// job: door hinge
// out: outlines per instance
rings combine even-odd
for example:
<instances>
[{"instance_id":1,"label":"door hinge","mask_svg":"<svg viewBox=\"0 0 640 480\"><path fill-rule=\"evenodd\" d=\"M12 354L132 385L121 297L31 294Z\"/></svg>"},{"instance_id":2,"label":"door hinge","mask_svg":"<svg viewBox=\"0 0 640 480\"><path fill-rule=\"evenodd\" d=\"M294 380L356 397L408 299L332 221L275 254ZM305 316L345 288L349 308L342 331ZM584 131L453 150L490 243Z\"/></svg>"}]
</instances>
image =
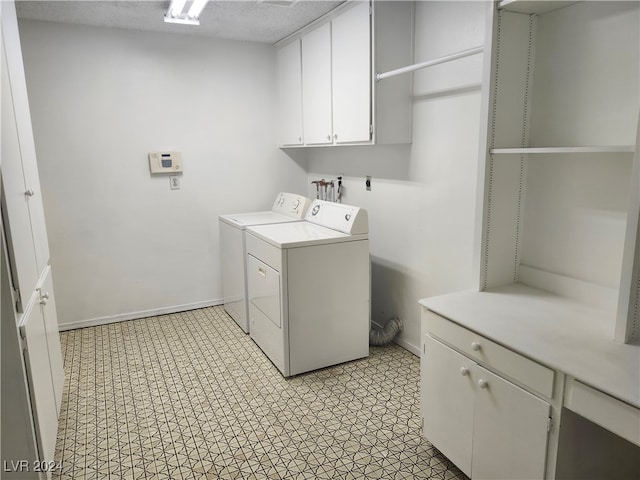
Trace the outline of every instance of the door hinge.
<instances>
[{"instance_id":1,"label":"door hinge","mask_svg":"<svg viewBox=\"0 0 640 480\"><path fill-rule=\"evenodd\" d=\"M14 288L14 294L16 311L18 312L22 312L22 303L21 294L19 288Z\"/></svg>"},{"instance_id":2,"label":"door hinge","mask_svg":"<svg viewBox=\"0 0 640 480\"><path fill-rule=\"evenodd\" d=\"M373 126L374 125L370 124L370 134L373 134Z\"/></svg>"},{"instance_id":3,"label":"door hinge","mask_svg":"<svg viewBox=\"0 0 640 480\"><path fill-rule=\"evenodd\" d=\"M553 426L553 420L551 416L549 416L547 420L547 432L551 432L551 430Z\"/></svg>"},{"instance_id":4,"label":"door hinge","mask_svg":"<svg viewBox=\"0 0 640 480\"><path fill-rule=\"evenodd\" d=\"M28 344L26 336L26 332L24 327L22 327L17 330L19 330L19 334L21 346L24 355L28 350Z\"/></svg>"}]
</instances>

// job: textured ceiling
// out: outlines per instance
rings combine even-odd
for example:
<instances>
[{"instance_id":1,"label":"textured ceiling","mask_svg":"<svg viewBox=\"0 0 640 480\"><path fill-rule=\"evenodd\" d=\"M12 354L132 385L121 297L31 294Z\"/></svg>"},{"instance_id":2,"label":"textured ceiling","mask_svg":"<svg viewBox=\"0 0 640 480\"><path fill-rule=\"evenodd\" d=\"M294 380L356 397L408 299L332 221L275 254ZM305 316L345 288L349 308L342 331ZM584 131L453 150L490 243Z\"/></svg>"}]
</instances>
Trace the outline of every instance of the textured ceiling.
<instances>
[{"instance_id":1,"label":"textured ceiling","mask_svg":"<svg viewBox=\"0 0 640 480\"><path fill-rule=\"evenodd\" d=\"M120 1L90 0L77 1L69 0L56 1L45 0L17 0L18 18L150 31L190 34L237 40L251 41L272 44L294 32L338 6L344 1L304 0L297 0L292 5L284 6L256 0L210 0L200 17L200 26L181 25L165 23L163 17L169 6L169 1L136 0Z\"/></svg>"}]
</instances>

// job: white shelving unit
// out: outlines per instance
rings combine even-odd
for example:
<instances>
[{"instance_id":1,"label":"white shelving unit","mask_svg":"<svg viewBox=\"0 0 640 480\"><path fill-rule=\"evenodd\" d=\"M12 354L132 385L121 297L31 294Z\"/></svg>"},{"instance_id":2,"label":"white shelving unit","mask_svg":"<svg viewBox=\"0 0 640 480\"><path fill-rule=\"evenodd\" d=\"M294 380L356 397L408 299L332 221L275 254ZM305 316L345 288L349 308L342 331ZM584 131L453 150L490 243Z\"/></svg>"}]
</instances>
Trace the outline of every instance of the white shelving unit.
<instances>
[{"instance_id":1,"label":"white shelving unit","mask_svg":"<svg viewBox=\"0 0 640 480\"><path fill-rule=\"evenodd\" d=\"M484 71L482 113L486 120L481 137L478 188L476 255L477 289L421 300L423 315L422 402L425 435L447 450L447 434L440 424L456 424L470 444L465 451L451 450L451 459L473 478L513 477L519 468L490 471L498 460L475 455L476 444L510 444L514 432L525 438L527 430L507 421L513 413L505 404L494 413L496 428L483 433L475 420L461 424L456 413L441 407L433 414L433 405L447 405L446 389L474 390L474 402L487 393L497 407L501 405L500 388L491 389L491 384L509 382L550 405L544 450L524 448L501 457L539 469L534 478L577 478L586 471L594 478L634 478L640 475L640 324L640 44L629 39L640 39L640 2L558 2L505 0L498 2L489 20ZM517 355L552 372L552 388L544 392L533 387L527 367L502 360ZM572 416L565 429L561 423L568 409L577 414L578 422L603 427L603 434L589 427L589 438L583 438ZM616 463L602 454L616 450ZM488 381L485 370L500 378ZM503 349L496 356L495 345Z\"/></svg>"},{"instance_id":2,"label":"white shelving unit","mask_svg":"<svg viewBox=\"0 0 640 480\"><path fill-rule=\"evenodd\" d=\"M631 275L622 265L633 262L633 251L624 244L636 244L636 237L626 230L636 214L633 197L640 187L637 175L632 175L637 142L639 73L637 45L628 38L638 38L638 2L509 2L503 1L496 20L491 94L488 104L488 125L485 168L480 182L483 210L480 216L479 262L480 290L518 283L564 295L604 311L601 316L609 337L623 343L640 341L640 325L636 326L638 312L620 307L621 301L633 289Z\"/></svg>"}]
</instances>

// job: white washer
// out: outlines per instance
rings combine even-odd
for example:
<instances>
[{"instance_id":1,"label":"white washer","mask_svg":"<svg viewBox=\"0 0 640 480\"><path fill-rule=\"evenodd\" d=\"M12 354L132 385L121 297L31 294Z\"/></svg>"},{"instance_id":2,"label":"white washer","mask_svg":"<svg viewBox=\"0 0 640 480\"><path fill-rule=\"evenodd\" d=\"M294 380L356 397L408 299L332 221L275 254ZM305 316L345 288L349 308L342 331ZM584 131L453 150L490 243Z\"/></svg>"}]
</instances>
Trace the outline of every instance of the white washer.
<instances>
[{"instance_id":1,"label":"white washer","mask_svg":"<svg viewBox=\"0 0 640 480\"><path fill-rule=\"evenodd\" d=\"M311 202L308 198L290 193L282 192L276 197L271 211L222 215L219 217L222 282L224 307L227 312L245 332L249 332L246 269L246 251L245 230L247 226L302 221Z\"/></svg>"},{"instance_id":2,"label":"white washer","mask_svg":"<svg viewBox=\"0 0 640 480\"><path fill-rule=\"evenodd\" d=\"M246 232L247 250L247 273L249 304L250 336L280 371L286 377L368 356L369 352L368 335L370 323L370 267L367 212L357 207L315 200L311 205L303 222L248 227Z\"/></svg>"}]
</instances>

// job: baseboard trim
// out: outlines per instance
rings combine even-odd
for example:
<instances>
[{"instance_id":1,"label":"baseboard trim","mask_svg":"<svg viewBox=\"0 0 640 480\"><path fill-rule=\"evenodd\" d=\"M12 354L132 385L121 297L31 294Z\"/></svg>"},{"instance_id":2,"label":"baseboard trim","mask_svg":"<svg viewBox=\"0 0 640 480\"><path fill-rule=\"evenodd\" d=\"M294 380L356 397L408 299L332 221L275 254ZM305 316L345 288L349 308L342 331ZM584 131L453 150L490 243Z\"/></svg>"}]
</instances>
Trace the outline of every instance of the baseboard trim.
<instances>
[{"instance_id":1,"label":"baseboard trim","mask_svg":"<svg viewBox=\"0 0 640 480\"><path fill-rule=\"evenodd\" d=\"M94 318L66 323L61 323L58 327L59 331L64 331L103 325L137 319L162 315L181 312L223 304L223 299L212 300L159 308L114 315Z\"/></svg>"}]
</instances>

